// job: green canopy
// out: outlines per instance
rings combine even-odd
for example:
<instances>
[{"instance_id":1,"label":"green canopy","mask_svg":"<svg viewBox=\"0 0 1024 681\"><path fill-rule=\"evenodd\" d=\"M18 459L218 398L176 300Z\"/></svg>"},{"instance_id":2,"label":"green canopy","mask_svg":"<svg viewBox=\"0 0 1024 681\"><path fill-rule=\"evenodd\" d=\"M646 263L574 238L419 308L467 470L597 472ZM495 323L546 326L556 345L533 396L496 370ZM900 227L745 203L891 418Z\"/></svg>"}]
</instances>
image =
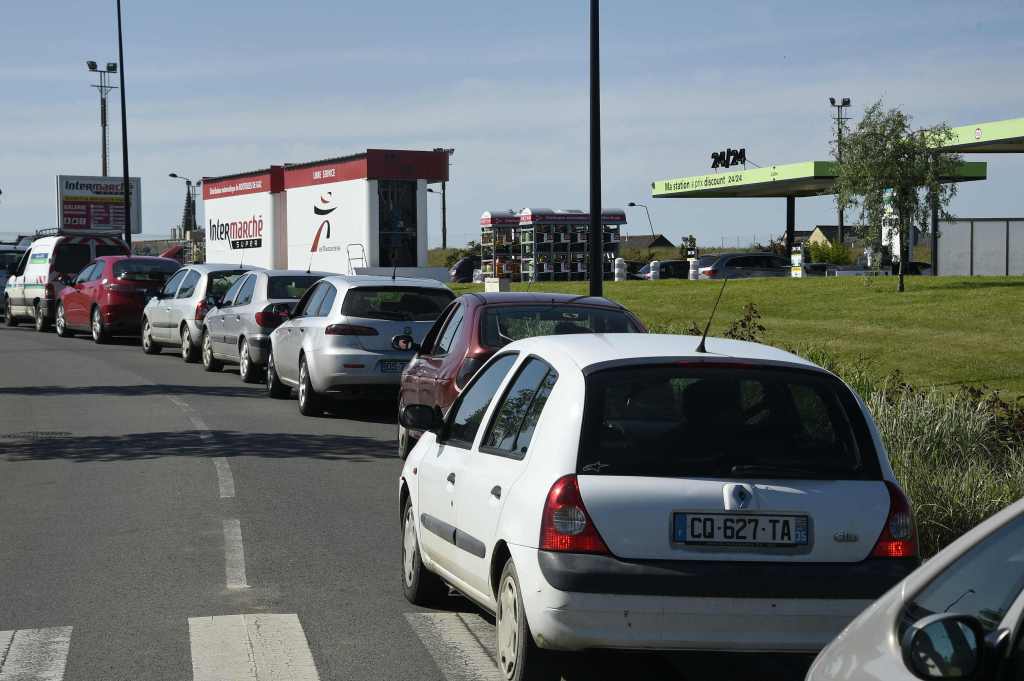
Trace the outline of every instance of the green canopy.
<instances>
[{"instance_id":1,"label":"green canopy","mask_svg":"<svg viewBox=\"0 0 1024 681\"><path fill-rule=\"evenodd\" d=\"M950 129L954 136L954 141L941 147L942 150L963 153L1024 153L1024 118L1017 118L957 127Z\"/></svg>"}]
</instances>

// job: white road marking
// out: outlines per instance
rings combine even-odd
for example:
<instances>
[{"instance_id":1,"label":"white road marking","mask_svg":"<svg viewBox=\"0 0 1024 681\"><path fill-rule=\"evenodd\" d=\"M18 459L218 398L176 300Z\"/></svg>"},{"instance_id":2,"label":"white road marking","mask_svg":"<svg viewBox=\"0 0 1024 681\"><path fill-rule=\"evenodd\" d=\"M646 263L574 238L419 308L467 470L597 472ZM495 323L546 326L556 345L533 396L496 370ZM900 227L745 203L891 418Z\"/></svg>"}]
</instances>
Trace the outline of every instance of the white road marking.
<instances>
[{"instance_id":1,"label":"white road marking","mask_svg":"<svg viewBox=\"0 0 1024 681\"><path fill-rule=\"evenodd\" d=\"M228 460L223 457L217 457L213 459L216 470L218 479L219 495L222 499L235 497L235 487L232 472Z\"/></svg>"},{"instance_id":2,"label":"white road marking","mask_svg":"<svg viewBox=\"0 0 1024 681\"><path fill-rule=\"evenodd\" d=\"M496 647L494 626L477 615L465 613L406 613L407 620L448 681L502 681L503 677L498 668L494 656Z\"/></svg>"},{"instance_id":3,"label":"white road marking","mask_svg":"<svg viewBox=\"0 0 1024 681\"><path fill-rule=\"evenodd\" d=\"M184 400L176 396L170 395L165 396L183 411L193 426L199 433L200 438L204 440L212 439L213 435L210 431L211 429L192 407Z\"/></svg>"},{"instance_id":4,"label":"white road marking","mask_svg":"<svg viewBox=\"0 0 1024 681\"><path fill-rule=\"evenodd\" d=\"M188 620L194 681L319 681L319 676L300 622L296 614L246 614L192 618Z\"/></svg>"},{"instance_id":5,"label":"white road marking","mask_svg":"<svg viewBox=\"0 0 1024 681\"><path fill-rule=\"evenodd\" d=\"M72 631L72 626L48 628L0 631L0 681L59 681L63 680Z\"/></svg>"},{"instance_id":6,"label":"white road marking","mask_svg":"<svg viewBox=\"0 0 1024 681\"><path fill-rule=\"evenodd\" d=\"M240 589L249 588L246 581L244 551L239 519L224 519L223 524L225 547L225 563L226 585L228 589Z\"/></svg>"}]
</instances>

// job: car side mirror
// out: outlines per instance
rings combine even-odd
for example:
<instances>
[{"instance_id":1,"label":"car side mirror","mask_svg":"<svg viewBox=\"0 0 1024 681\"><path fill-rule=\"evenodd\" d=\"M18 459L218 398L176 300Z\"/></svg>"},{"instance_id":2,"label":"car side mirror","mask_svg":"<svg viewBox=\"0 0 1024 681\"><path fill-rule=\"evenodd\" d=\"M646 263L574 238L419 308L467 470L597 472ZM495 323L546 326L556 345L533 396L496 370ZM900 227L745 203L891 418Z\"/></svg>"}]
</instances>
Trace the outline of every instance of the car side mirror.
<instances>
[{"instance_id":1,"label":"car side mirror","mask_svg":"<svg viewBox=\"0 0 1024 681\"><path fill-rule=\"evenodd\" d=\"M75 283L76 275L64 274L59 274L56 278L59 282L65 285L72 285Z\"/></svg>"},{"instance_id":2,"label":"car side mirror","mask_svg":"<svg viewBox=\"0 0 1024 681\"><path fill-rule=\"evenodd\" d=\"M400 413L400 422L403 427L412 430L438 433L443 425L443 417L438 407L419 404L411 404L404 407Z\"/></svg>"},{"instance_id":3,"label":"car side mirror","mask_svg":"<svg viewBox=\"0 0 1024 681\"><path fill-rule=\"evenodd\" d=\"M410 351L418 353L422 348L420 344L416 342L411 336L402 333L401 335L397 335L392 338L392 347L396 350L405 352Z\"/></svg>"},{"instance_id":4,"label":"car side mirror","mask_svg":"<svg viewBox=\"0 0 1024 681\"><path fill-rule=\"evenodd\" d=\"M985 648L985 636L983 627L975 617L948 613L942 613L926 617L911 625L902 637L901 648L905 665L918 678L928 681L936 679L956 679L965 680L977 678L982 667L982 660Z\"/></svg>"}]
</instances>

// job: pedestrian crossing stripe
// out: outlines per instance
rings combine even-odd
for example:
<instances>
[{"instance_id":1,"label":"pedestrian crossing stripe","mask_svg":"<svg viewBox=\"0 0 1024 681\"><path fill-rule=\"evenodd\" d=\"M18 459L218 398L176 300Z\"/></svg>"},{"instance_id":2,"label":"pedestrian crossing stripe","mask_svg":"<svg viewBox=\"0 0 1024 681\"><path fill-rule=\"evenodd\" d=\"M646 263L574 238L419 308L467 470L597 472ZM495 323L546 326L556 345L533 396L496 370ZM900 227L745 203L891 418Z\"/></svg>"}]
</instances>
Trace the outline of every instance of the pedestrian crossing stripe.
<instances>
[{"instance_id":1,"label":"pedestrian crossing stripe","mask_svg":"<svg viewBox=\"0 0 1024 681\"><path fill-rule=\"evenodd\" d=\"M319 676L303 629L296 614L247 614L189 618L188 622L194 681L319 681Z\"/></svg>"},{"instance_id":2,"label":"pedestrian crossing stripe","mask_svg":"<svg viewBox=\"0 0 1024 681\"><path fill-rule=\"evenodd\" d=\"M59 681L63 679L72 631L72 626L61 627L0 631L0 681Z\"/></svg>"}]
</instances>

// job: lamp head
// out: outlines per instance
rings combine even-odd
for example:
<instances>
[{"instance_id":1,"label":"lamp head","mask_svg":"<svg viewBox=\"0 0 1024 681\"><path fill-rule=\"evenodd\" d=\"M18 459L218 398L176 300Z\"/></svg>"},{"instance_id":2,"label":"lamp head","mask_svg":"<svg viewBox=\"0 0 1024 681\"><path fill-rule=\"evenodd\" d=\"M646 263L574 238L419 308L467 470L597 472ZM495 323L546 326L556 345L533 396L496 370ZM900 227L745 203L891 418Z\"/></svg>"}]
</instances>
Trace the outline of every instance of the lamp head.
<instances>
[{"instance_id":1,"label":"lamp head","mask_svg":"<svg viewBox=\"0 0 1024 681\"><path fill-rule=\"evenodd\" d=\"M851 104L851 99L848 97L844 97L841 102L843 107L849 107Z\"/></svg>"},{"instance_id":2,"label":"lamp head","mask_svg":"<svg viewBox=\"0 0 1024 681\"><path fill-rule=\"evenodd\" d=\"M836 104L836 99L833 97L829 97L830 104L833 106L837 105Z\"/></svg>"},{"instance_id":3,"label":"lamp head","mask_svg":"<svg viewBox=\"0 0 1024 681\"><path fill-rule=\"evenodd\" d=\"M635 207L638 205L634 202L630 202L626 205L629 207Z\"/></svg>"},{"instance_id":4,"label":"lamp head","mask_svg":"<svg viewBox=\"0 0 1024 681\"><path fill-rule=\"evenodd\" d=\"M112 73L116 73L118 68L118 64L114 62L108 62L106 66L107 72Z\"/></svg>"},{"instance_id":5,"label":"lamp head","mask_svg":"<svg viewBox=\"0 0 1024 681\"><path fill-rule=\"evenodd\" d=\"M179 177L176 173L172 172L167 175L171 178L177 178Z\"/></svg>"},{"instance_id":6,"label":"lamp head","mask_svg":"<svg viewBox=\"0 0 1024 681\"><path fill-rule=\"evenodd\" d=\"M97 63L91 60L86 62L89 71L97 71Z\"/></svg>"}]
</instances>

